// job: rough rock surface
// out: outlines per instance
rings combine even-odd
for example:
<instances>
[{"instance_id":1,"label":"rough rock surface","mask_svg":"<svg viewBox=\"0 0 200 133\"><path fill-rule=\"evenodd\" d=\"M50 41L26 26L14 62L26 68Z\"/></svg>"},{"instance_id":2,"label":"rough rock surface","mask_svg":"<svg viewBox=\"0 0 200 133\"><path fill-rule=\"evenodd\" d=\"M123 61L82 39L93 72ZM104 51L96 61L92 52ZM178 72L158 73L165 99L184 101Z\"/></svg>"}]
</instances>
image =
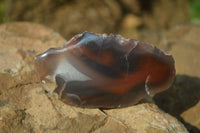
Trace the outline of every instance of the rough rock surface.
<instances>
[{"instance_id":1,"label":"rough rock surface","mask_svg":"<svg viewBox=\"0 0 200 133\"><path fill-rule=\"evenodd\" d=\"M200 24L193 25L191 24L183 24L175 27L170 30L163 39L162 43L167 51L171 51L169 52L174 56L176 64L177 74L185 74L191 76L195 76L200 77L200 69L199 71L200 66L200 62L198 57L200 57L200 36L199 38L200 32Z\"/></svg>"},{"instance_id":2,"label":"rough rock surface","mask_svg":"<svg viewBox=\"0 0 200 133\"><path fill-rule=\"evenodd\" d=\"M66 42L65 41L59 34L48 28L37 24L32 23L30 28L30 23L24 23L26 22L22 23L13 23L2 25L0 27L0 34L1 38L0 43L1 48L0 51L0 64L1 64L0 68L0 72L3 72L16 73L25 69L25 68L22 67L27 67L27 64L30 64L30 59L28 58L35 57L33 56L42 52L48 48L59 44L61 45Z\"/></svg>"},{"instance_id":3,"label":"rough rock surface","mask_svg":"<svg viewBox=\"0 0 200 133\"><path fill-rule=\"evenodd\" d=\"M139 105L138 105L126 108L109 110L105 111L108 115L116 118L120 120L126 125L130 128L139 133L148 133L152 132L153 133L178 132L187 132L183 130L179 130L182 128L173 117L161 111L156 105L152 104L141 104Z\"/></svg>"},{"instance_id":4,"label":"rough rock surface","mask_svg":"<svg viewBox=\"0 0 200 133\"><path fill-rule=\"evenodd\" d=\"M187 122L196 127L200 130L200 118L199 120L200 114L199 115L200 109L200 101L198 101L198 103L194 106L185 111L181 114L181 116L185 122Z\"/></svg>"},{"instance_id":5,"label":"rough rock surface","mask_svg":"<svg viewBox=\"0 0 200 133\"><path fill-rule=\"evenodd\" d=\"M98 109L86 109L69 106L54 98L43 90L38 81L37 76L33 68L33 60L35 55L53 46L63 45L65 41L64 39L52 30L40 25L29 23L12 23L6 24L0 26L0 81L0 132L53 132L79 132L83 133L87 132L89 133L93 132L97 133L101 132L105 133L114 132L125 132L129 133L138 132L144 132L148 133L153 132L161 132L165 133L174 132L180 132L187 133L187 131L183 125L173 117L159 110L159 109L156 105L147 103L134 106L128 108L108 110L102 111Z\"/></svg>"}]
</instances>

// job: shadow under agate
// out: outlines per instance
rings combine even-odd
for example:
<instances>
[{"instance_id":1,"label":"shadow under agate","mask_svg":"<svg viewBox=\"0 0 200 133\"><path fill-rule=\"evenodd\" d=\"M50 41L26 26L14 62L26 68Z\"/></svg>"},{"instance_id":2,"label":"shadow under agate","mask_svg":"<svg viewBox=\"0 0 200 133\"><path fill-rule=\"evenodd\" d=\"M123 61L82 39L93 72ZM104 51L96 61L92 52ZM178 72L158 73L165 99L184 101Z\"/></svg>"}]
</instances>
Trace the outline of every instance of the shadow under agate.
<instances>
[{"instance_id":1,"label":"shadow under agate","mask_svg":"<svg viewBox=\"0 0 200 133\"><path fill-rule=\"evenodd\" d=\"M200 131L198 128L184 121L182 117L180 116L183 112L196 105L200 100L200 78L196 77L193 77L185 75L176 75L175 80L172 86L167 90L163 92L156 94L153 99L154 99L155 102L161 109L175 117L185 125L189 132L194 133L199 133Z\"/></svg>"}]
</instances>

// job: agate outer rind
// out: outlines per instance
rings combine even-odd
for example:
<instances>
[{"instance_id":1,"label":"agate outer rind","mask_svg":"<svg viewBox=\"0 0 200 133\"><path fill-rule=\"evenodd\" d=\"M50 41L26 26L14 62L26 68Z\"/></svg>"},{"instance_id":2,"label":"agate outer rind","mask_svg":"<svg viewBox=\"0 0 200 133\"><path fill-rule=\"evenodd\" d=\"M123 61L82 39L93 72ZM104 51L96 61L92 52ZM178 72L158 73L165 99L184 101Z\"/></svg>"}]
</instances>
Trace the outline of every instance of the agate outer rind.
<instances>
[{"instance_id":1,"label":"agate outer rind","mask_svg":"<svg viewBox=\"0 0 200 133\"><path fill-rule=\"evenodd\" d=\"M174 79L175 73L174 59L171 55L167 54L150 44L132 39L126 39L119 35L96 34L88 32L83 33L75 36L64 45L64 46L56 48L52 48L37 56L35 62L35 67L39 75L40 79L46 90L64 102L68 104L81 107L96 108L114 108L130 106L135 104L148 95L153 95L169 88ZM56 86L52 86L52 82L56 84Z\"/></svg>"}]
</instances>

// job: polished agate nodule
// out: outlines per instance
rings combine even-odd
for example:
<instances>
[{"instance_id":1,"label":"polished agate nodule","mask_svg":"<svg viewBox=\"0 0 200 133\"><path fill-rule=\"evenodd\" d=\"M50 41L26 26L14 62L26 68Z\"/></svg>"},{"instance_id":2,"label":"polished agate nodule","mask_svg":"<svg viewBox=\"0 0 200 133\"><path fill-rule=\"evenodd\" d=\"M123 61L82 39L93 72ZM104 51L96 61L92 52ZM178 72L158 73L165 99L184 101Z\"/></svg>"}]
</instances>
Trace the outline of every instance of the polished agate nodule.
<instances>
[{"instance_id":1,"label":"polished agate nodule","mask_svg":"<svg viewBox=\"0 0 200 133\"><path fill-rule=\"evenodd\" d=\"M41 81L46 90L59 99L68 104L81 107L98 108L113 108L129 106L135 104L146 96L154 94L168 89L174 78L175 74L174 61L172 56L165 53L152 45L132 39L126 39L119 35L94 34L94 33L85 32L75 36L64 45L64 46L56 48L52 48L36 57L35 65Z\"/></svg>"}]
</instances>

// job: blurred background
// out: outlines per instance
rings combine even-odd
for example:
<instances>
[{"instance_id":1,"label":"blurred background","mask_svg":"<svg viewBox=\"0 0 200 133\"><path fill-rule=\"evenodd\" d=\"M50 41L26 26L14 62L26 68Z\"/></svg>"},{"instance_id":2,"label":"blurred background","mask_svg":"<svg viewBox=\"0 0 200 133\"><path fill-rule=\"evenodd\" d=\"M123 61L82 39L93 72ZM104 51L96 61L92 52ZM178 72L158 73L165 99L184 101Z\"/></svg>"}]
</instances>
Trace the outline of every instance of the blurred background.
<instances>
[{"instance_id":1,"label":"blurred background","mask_svg":"<svg viewBox=\"0 0 200 133\"><path fill-rule=\"evenodd\" d=\"M198 23L200 19L200 0L133 0L0 0L0 23L3 23L15 21L28 21L42 24L52 28L53 29L58 32L67 39L71 38L74 35L82 32L87 30L88 31L100 33L116 33L128 37L140 39L141 37L148 36L153 37L152 38L160 32L165 31L178 24L191 23Z\"/></svg>"}]
</instances>

